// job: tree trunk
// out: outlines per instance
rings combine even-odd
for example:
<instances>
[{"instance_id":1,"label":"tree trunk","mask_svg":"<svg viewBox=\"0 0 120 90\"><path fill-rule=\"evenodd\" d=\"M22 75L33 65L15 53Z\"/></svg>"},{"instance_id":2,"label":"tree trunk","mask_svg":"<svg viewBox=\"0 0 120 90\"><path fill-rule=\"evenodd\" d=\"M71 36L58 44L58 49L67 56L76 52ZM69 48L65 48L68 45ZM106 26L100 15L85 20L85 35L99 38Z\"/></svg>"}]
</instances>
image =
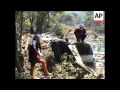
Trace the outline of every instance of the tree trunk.
<instances>
[{"instance_id":1,"label":"tree trunk","mask_svg":"<svg viewBox=\"0 0 120 90\"><path fill-rule=\"evenodd\" d=\"M41 18L40 27L40 33L44 32L43 31L43 27L42 29L43 25L43 21L44 23L43 18Z\"/></svg>"},{"instance_id":2,"label":"tree trunk","mask_svg":"<svg viewBox=\"0 0 120 90\"><path fill-rule=\"evenodd\" d=\"M49 26L49 10L48 12L48 28Z\"/></svg>"},{"instance_id":3,"label":"tree trunk","mask_svg":"<svg viewBox=\"0 0 120 90\"><path fill-rule=\"evenodd\" d=\"M15 62L18 72L21 73L22 72L22 68L20 63L18 57L17 44L17 38L16 41L16 57Z\"/></svg>"},{"instance_id":4,"label":"tree trunk","mask_svg":"<svg viewBox=\"0 0 120 90\"><path fill-rule=\"evenodd\" d=\"M21 28L19 41L20 51L20 56L22 57L23 56L22 49L21 41L22 37L23 25L23 11L21 11L21 27L19 28ZM24 58L21 59L20 57L20 64L23 71L24 67L23 69L24 66Z\"/></svg>"},{"instance_id":5,"label":"tree trunk","mask_svg":"<svg viewBox=\"0 0 120 90\"><path fill-rule=\"evenodd\" d=\"M30 27L30 33L33 34L34 33L33 26L33 22L34 18L33 15L30 19L31 26Z\"/></svg>"},{"instance_id":6,"label":"tree trunk","mask_svg":"<svg viewBox=\"0 0 120 90\"><path fill-rule=\"evenodd\" d=\"M37 20L37 29L36 27L37 33L42 33L42 22L41 24L42 21L40 17L40 15Z\"/></svg>"},{"instance_id":7,"label":"tree trunk","mask_svg":"<svg viewBox=\"0 0 120 90\"><path fill-rule=\"evenodd\" d=\"M19 14L19 11L16 11L15 14L15 20L16 20Z\"/></svg>"},{"instance_id":8,"label":"tree trunk","mask_svg":"<svg viewBox=\"0 0 120 90\"><path fill-rule=\"evenodd\" d=\"M22 53L22 49L21 42L22 34L23 28L22 30L23 24L22 26L23 22L23 11L21 11L21 28L19 41L20 49L21 54Z\"/></svg>"},{"instance_id":9,"label":"tree trunk","mask_svg":"<svg viewBox=\"0 0 120 90\"><path fill-rule=\"evenodd\" d=\"M15 38L16 42L15 40L16 46L16 54L15 63L15 67L17 67L18 72L21 73L22 72L22 68L18 58L18 50L17 52L18 47L17 38L17 33L16 35L16 40ZM15 28L16 30L16 27Z\"/></svg>"},{"instance_id":10,"label":"tree trunk","mask_svg":"<svg viewBox=\"0 0 120 90\"><path fill-rule=\"evenodd\" d=\"M41 11L39 12L38 13L37 26L37 31L38 33L42 33L43 31L43 25L47 25L45 24L47 23L44 24L45 20L46 22L47 13L48 12Z\"/></svg>"},{"instance_id":11,"label":"tree trunk","mask_svg":"<svg viewBox=\"0 0 120 90\"><path fill-rule=\"evenodd\" d=\"M31 26L30 29L30 33L33 34L34 33L33 26Z\"/></svg>"}]
</instances>

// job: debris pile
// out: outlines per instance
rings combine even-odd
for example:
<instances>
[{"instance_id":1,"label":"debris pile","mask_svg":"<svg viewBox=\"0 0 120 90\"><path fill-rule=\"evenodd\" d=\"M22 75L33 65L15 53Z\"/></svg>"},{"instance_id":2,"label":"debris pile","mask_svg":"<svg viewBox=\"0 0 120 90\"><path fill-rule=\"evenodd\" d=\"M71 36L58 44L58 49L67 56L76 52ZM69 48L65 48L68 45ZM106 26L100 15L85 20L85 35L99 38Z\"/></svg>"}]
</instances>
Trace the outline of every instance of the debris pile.
<instances>
[{"instance_id":1,"label":"debris pile","mask_svg":"<svg viewBox=\"0 0 120 90\"><path fill-rule=\"evenodd\" d=\"M47 62L48 70L53 73L53 77L45 77L45 76L42 69L41 64L42 63L37 63L35 67L35 76L39 77L41 79L98 79L93 76L93 75L89 73L84 70L74 62L74 57L72 55L68 56L64 55L63 57L64 57L61 63L58 63L54 61L54 55L49 45L51 39L52 41L53 37L52 34L48 33L46 33L42 35L42 39L46 42L42 45L42 49L43 57L46 61ZM105 50L104 39L104 34L101 36L100 37L102 38L100 42L99 38L98 41L95 37L94 39L94 36L91 31L88 31L88 35L86 39L85 38L85 42L92 44L93 49L95 54L96 62L96 64L97 68L101 70L102 72L102 73L101 77L98 78L103 79L105 78L105 60L104 55L105 57L104 48ZM24 53L25 63L24 61L25 65L25 72L21 73L18 73L16 69L15 70L15 74L16 72L15 77L17 79L31 79L30 72L30 63L28 61L28 54L26 53ZM25 34L24 36L23 34L22 41L22 48L24 52L26 48L26 44L28 40L31 40L29 39L34 36L30 36L30 34ZM75 38L74 34L71 33L70 36L69 41L71 44L76 42L76 38ZM54 36L54 38L57 38L57 36Z\"/></svg>"}]
</instances>

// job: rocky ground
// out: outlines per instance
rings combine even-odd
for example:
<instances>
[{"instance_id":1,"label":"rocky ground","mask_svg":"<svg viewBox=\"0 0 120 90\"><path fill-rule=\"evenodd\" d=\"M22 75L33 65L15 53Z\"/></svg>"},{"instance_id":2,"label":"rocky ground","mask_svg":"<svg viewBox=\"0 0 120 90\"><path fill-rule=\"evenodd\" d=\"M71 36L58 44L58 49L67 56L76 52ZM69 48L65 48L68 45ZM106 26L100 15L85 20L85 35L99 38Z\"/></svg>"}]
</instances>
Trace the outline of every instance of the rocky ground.
<instances>
[{"instance_id":1,"label":"rocky ground","mask_svg":"<svg viewBox=\"0 0 120 90\"><path fill-rule=\"evenodd\" d=\"M51 50L51 48L46 48L48 49L44 49L42 50L43 54L43 57L46 61L47 62L48 70L53 73L53 77L45 77L45 76L42 69L41 64L37 63L35 67L35 76L38 77L40 78L38 79L97 79L91 74L90 74L84 70L79 66L71 61L72 57L73 56L69 56L71 57L71 59L66 57L66 55L62 56L64 57L62 62L60 64L56 62L53 61L53 54ZM88 35L85 41L86 42L90 43L95 46L94 49L96 60L96 64L97 68L101 69L102 71L102 76L98 79L105 79L105 61L104 54L105 56L104 49L105 49L104 46L105 46L104 41L104 34L99 35L102 39L100 40L94 37L94 36L91 31L88 31ZM25 72L22 73L18 73L16 69L15 70L15 79L31 79L30 74L30 63L28 61L28 57L26 57L25 60ZM71 33L70 42L72 43L76 42L76 40L75 36Z\"/></svg>"}]
</instances>

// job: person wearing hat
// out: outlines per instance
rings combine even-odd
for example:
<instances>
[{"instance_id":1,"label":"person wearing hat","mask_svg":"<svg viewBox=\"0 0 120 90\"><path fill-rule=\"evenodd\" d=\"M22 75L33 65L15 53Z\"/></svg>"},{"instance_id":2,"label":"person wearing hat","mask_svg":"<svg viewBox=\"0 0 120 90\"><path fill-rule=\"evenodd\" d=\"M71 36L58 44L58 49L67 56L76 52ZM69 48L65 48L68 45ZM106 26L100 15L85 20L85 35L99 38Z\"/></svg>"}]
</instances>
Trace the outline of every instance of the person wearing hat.
<instances>
[{"instance_id":1,"label":"person wearing hat","mask_svg":"<svg viewBox=\"0 0 120 90\"><path fill-rule=\"evenodd\" d=\"M84 42L84 38L85 39L87 35L86 34L86 30L83 26L83 24L80 24L79 28L74 31L75 37L76 35L77 42L81 42L80 41Z\"/></svg>"},{"instance_id":2,"label":"person wearing hat","mask_svg":"<svg viewBox=\"0 0 120 90\"><path fill-rule=\"evenodd\" d=\"M42 63L42 67L45 75L47 76L51 76L52 74L53 73L49 73L47 67L45 60L42 58L38 51L38 49L39 47L41 52L40 43L40 36L35 33L34 32L35 35L31 41L30 41L28 49L29 51L29 61L31 65L30 74L33 80L34 78L35 80L34 74L34 70L36 62L37 63Z\"/></svg>"}]
</instances>

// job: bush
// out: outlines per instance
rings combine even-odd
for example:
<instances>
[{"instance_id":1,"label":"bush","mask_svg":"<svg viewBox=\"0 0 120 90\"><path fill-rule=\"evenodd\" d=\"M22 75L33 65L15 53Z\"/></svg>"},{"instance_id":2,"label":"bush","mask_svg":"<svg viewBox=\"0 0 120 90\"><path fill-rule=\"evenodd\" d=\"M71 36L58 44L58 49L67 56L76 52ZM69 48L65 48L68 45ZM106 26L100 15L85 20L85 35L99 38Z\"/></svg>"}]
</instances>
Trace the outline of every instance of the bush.
<instances>
[{"instance_id":1,"label":"bush","mask_svg":"<svg viewBox=\"0 0 120 90\"><path fill-rule=\"evenodd\" d=\"M25 25L28 27L30 27L31 23L30 23L29 19L26 19L25 21Z\"/></svg>"},{"instance_id":2,"label":"bush","mask_svg":"<svg viewBox=\"0 0 120 90\"><path fill-rule=\"evenodd\" d=\"M62 36L67 34L68 33L67 28L65 24L58 24L60 25L57 24L54 29L55 29L55 34L59 36Z\"/></svg>"},{"instance_id":3,"label":"bush","mask_svg":"<svg viewBox=\"0 0 120 90\"><path fill-rule=\"evenodd\" d=\"M67 28L65 24L61 24L61 30L62 34L66 35L68 32Z\"/></svg>"}]
</instances>

